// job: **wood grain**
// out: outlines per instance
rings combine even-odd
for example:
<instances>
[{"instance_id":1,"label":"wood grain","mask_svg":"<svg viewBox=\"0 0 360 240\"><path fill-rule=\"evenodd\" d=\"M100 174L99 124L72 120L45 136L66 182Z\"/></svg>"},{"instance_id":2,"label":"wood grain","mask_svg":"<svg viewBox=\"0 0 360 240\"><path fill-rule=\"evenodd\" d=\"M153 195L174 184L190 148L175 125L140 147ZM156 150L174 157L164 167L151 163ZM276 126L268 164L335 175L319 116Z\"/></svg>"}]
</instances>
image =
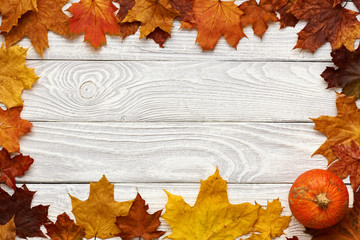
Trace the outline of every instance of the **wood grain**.
<instances>
[{"instance_id":1,"label":"wood grain","mask_svg":"<svg viewBox=\"0 0 360 240\"><path fill-rule=\"evenodd\" d=\"M233 183L292 183L297 176L304 171L315 168L325 168L328 162L321 156L311 157L312 153L325 141L325 137L313 130L313 124L275 123L117 123L104 122L93 123L37 122L30 133L21 138L20 146L22 154L28 154L36 160L29 172L18 180L30 182L63 182L70 183L85 182L98 179L104 174L116 182L195 182L214 171L217 165L222 170L223 176Z\"/></svg>"},{"instance_id":2,"label":"wood grain","mask_svg":"<svg viewBox=\"0 0 360 240\"><path fill-rule=\"evenodd\" d=\"M41 77L31 91L25 91L23 95L24 103L23 118L33 121L128 121L133 122L148 121L225 121L310 122L309 117L317 117L322 114L329 115L336 115L335 100L336 95L333 90L326 89L326 82L319 76L326 67L328 63L248 62L244 63L228 62L93 62L67 61L31 61L29 66L36 68L36 73Z\"/></svg>"}]
</instances>

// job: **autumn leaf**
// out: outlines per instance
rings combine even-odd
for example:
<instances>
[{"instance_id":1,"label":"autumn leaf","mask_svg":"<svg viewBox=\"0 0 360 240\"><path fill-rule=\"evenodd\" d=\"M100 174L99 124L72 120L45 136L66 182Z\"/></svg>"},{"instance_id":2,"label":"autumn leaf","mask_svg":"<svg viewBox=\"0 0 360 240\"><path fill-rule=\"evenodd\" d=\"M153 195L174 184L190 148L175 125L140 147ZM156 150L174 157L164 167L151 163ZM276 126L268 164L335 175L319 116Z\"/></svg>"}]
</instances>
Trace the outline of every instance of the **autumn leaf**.
<instances>
[{"instance_id":1,"label":"autumn leaf","mask_svg":"<svg viewBox=\"0 0 360 240\"><path fill-rule=\"evenodd\" d=\"M161 214L162 210L160 210L152 214L147 213L148 205L145 205L145 200L143 200L139 193L138 193L133 203L127 216L121 216L117 217L116 225L117 224L121 231L119 235L122 240L130 240L136 237L142 238L146 240L151 240L154 238L158 238L162 236L165 232L161 231L157 231L157 229L160 224L159 218Z\"/></svg>"},{"instance_id":2,"label":"autumn leaf","mask_svg":"<svg viewBox=\"0 0 360 240\"><path fill-rule=\"evenodd\" d=\"M57 220L55 224L51 222L44 225L47 231L47 235L49 236L51 240L82 240L85 234L83 228L75 224L73 220L71 220L67 214L63 213L57 217Z\"/></svg>"},{"instance_id":3,"label":"autumn leaf","mask_svg":"<svg viewBox=\"0 0 360 240\"><path fill-rule=\"evenodd\" d=\"M261 38L266 31L268 27L267 23L270 21L277 22L275 21L279 21L275 12L276 8L273 5L273 0L261 0L259 4L254 0L250 0L242 3L239 7L244 13L241 17L241 25L244 27L248 25L252 25L254 33Z\"/></svg>"},{"instance_id":4,"label":"autumn leaf","mask_svg":"<svg viewBox=\"0 0 360 240\"><path fill-rule=\"evenodd\" d=\"M278 237L285 233L283 232L289 225L291 218L290 216L281 216L283 209L279 200L280 199L276 199L271 202L268 201L266 210L260 207L259 217L257 221L254 226L254 231L261 234L254 233L249 239L254 240L270 240L274 238Z\"/></svg>"},{"instance_id":5,"label":"autumn leaf","mask_svg":"<svg viewBox=\"0 0 360 240\"><path fill-rule=\"evenodd\" d=\"M287 240L299 240L297 236L293 236L292 238L288 238L286 237Z\"/></svg>"},{"instance_id":6,"label":"autumn leaf","mask_svg":"<svg viewBox=\"0 0 360 240\"><path fill-rule=\"evenodd\" d=\"M13 27L8 33L4 33L7 48L20 41L23 37L27 36L30 40L35 49L40 55L42 58L44 49L49 46L48 43L48 29L64 36L69 36L68 23L67 25L68 16L63 13L62 8L69 0L37 0L37 5L38 11L29 11L22 15L22 16L17 27Z\"/></svg>"},{"instance_id":7,"label":"autumn leaf","mask_svg":"<svg viewBox=\"0 0 360 240\"><path fill-rule=\"evenodd\" d=\"M0 224L4 225L6 223L10 221L15 214L16 235L22 238L33 237L46 237L43 233L40 228L41 226L49 221L47 217L48 215L48 210L49 206L38 205L33 207L31 207L32 200L35 192L29 191L25 184L22 188L16 188L14 193L11 197L6 191L0 191Z\"/></svg>"},{"instance_id":8,"label":"autumn leaf","mask_svg":"<svg viewBox=\"0 0 360 240\"><path fill-rule=\"evenodd\" d=\"M99 48L102 44L106 44L106 39L105 34L116 35L120 35L120 26L118 25L119 19L114 15L117 8L110 0L82 0L76 3L72 3L71 7L67 10L74 15L69 19L69 29L72 34L80 34L85 33L84 41L88 41L95 48Z\"/></svg>"},{"instance_id":9,"label":"autumn leaf","mask_svg":"<svg viewBox=\"0 0 360 240\"><path fill-rule=\"evenodd\" d=\"M4 104L8 108L22 106L23 102L21 96L23 89L31 89L31 88L35 81L37 81L39 77L35 74L34 69L27 68L25 64L26 63L27 49L17 46L10 47L9 49L5 49L4 44L0 49L0 102Z\"/></svg>"},{"instance_id":10,"label":"autumn leaf","mask_svg":"<svg viewBox=\"0 0 360 240\"><path fill-rule=\"evenodd\" d=\"M21 154L11 158L8 152L3 148L0 152L0 182L4 180L5 184L14 189L15 189L16 185L15 177L18 176L22 176L27 171L34 161L33 159L28 156L24 156Z\"/></svg>"},{"instance_id":11,"label":"autumn leaf","mask_svg":"<svg viewBox=\"0 0 360 240\"><path fill-rule=\"evenodd\" d=\"M331 54L334 63L337 67L337 70L333 67L327 67L325 71L321 75L328 84L328 88L340 87L344 89L341 92L349 96L355 96L356 100L360 98L360 48L353 52L351 52L344 47L332 51Z\"/></svg>"},{"instance_id":12,"label":"autumn leaf","mask_svg":"<svg viewBox=\"0 0 360 240\"><path fill-rule=\"evenodd\" d=\"M0 14L2 15L2 19L0 27L0 31L3 32L9 32L13 26L17 26L18 24L18 20L22 15L28 11L37 11L37 0L0 0Z\"/></svg>"},{"instance_id":13,"label":"autumn leaf","mask_svg":"<svg viewBox=\"0 0 360 240\"><path fill-rule=\"evenodd\" d=\"M195 17L193 9L193 4L194 0L170 0L170 5L180 13L180 16L177 16L177 19L181 21L183 23L187 22L185 23L195 24Z\"/></svg>"},{"instance_id":14,"label":"autumn leaf","mask_svg":"<svg viewBox=\"0 0 360 240\"><path fill-rule=\"evenodd\" d=\"M360 192L356 192L354 195L354 201L353 208L349 209L344 218L340 222L333 226L325 229L315 230L317 229L311 229L307 228L306 231L307 233L313 235L312 240L359 240L360 232L359 224L360 220Z\"/></svg>"},{"instance_id":15,"label":"autumn leaf","mask_svg":"<svg viewBox=\"0 0 360 240\"><path fill-rule=\"evenodd\" d=\"M290 12L290 10L297 0L288 0L286 4L277 10L280 16L280 28L291 27L295 27L299 20Z\"/></svg>"},{"instance_id":16,"label":"autumn leaf","mask_svg":"<svg viewBox=\"0 0 360 240\"><path fill-rule=\"evenodd\" d=\"M205 240L232 240L250 232L259 215L260 205L255 206L249 203L235 204L230 204L227 194L227 182L221 178L217 169L215 173L206 180L201 182L200 191L195 204L193 207L186 203L181 196L177 196L165 191L168 196L168 201L166 205L166 211L162 216L172 229L172 233L167 238L175 240L185 239L190 240L202 239Z\"/></svg>"},{"instance_id":17,"label":"autumn leaf","mask_svg":"<svg viewBox=\"0 0 360 240\"><path fill-rule=\"evenodd\" d=\"M76 219L76 223L85 229L85 237L88 239L95 237L103 239L114 237L120 233L120 229L116 225L116 216L124 216L128 214L133 201L119 202L114 201L114 185L109 183L104 175L99 182L96 183L90 182L90 193L89 197L86 201L82 201L70 195L73 209L72 211Z\"/></svg>"},{"instance_id":18,"label":"autumn leaf","mask_svg":"<svg viewBox=\"0 0 360 240\"><path fill-rule=\"evenodd\" d=\"M0 145L6 149L9 153L16 152L20 152L20 147L18 137L30 131L32 124L26 120L20 119L20 114L22 110L22 107L18 107L14 108L11 108L7 110L0 109Z\"/></svg>"},{"instance_id":19,"label":"autumn leaf","mask_svg":"<svg viewBox=\"0 0 360 240\"><path fill-rule=\"evenodd\" d=\"M360 111L357 107L354 97L347 97L346 95L337 93L337 98L336 103L338 115L334 117L328 116L321 116L313 120L315 124L315 129L325 134L327 138L326 142L321 145L320 148L315 151L313 155L320 154L327 158L329 164L336 160L337 158L331 149L331 147L340 144L350 145L353 140L356 144L360 144L360 137L358 133L360 132Z\"/></svg>"},{"instance_id":20,"label":"autumn leaf","mask_svg":"<svg viewBox=\"0 0 360 240\"><path fill-rule=\"evenodd\" d=\"M16 228L14 220L14 216L9 222L3 225L0 225L0 239L3 240L15 240L16 234Z\"/></svg>"},{"instance_id":21,"label":"autumn leaf","mask_svg":"<svg viewBox=\"0 0 360 240\"><path fill-rule=\"evenodd\" d=\"M125 18L129 11L130 10L135 6L135 0L115 0L115 2L117 2L119 4L120 8L117 14L117 16L120 22L119 24L120 26L120 30L122 38L125 39L127 36L135 34L138 29L140 26L141 22L137 21L133 22L122 22Z\"/></svg>"}]
</instances>

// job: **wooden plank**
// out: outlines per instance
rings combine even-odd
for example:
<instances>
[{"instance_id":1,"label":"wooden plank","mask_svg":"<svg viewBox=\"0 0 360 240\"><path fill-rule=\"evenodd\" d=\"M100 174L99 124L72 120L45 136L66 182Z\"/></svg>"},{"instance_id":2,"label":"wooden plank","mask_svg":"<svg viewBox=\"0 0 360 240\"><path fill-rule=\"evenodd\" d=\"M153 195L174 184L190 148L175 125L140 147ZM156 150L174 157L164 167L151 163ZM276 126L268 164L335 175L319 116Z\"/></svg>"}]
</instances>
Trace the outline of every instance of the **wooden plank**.
<instances>
[{"instance_id":1,"label":"wooden plank","mask_svg":"<svg viewBox=\"0 0 360 240\"><path fill-rule=\"evenodd\" d=\"M162 189L165 189L174 194L183 196L184 200L191 205L194 205L199 189L200 183L192 184L172 184L168 183L158 184L152 183L150 184L133 183L129 184L115 184L115 197L116 201L126 201L135 198L137 191L141 194L148 204L151 212L164 208L168 198ZM56 221L56 216L66 211L72 218L74 218L71 212L71 201L68 193L82 200L88 199L89 190L89 184L28 184L29 189L37 191L32 205L42 204L46 205L50 204L49 217L52 221ZM291 215L288 203L288 192L291 186L287 184L280 185L274 184L258 185L250 184L228 184L229 201L234 204L245 202L255 203L255 201L266 207L267 200L271 201L273 199L279 198L284 208L283 215ZM303 233L304 227L293 218L289 228L285 230L286 236L291 237L295 235L302 240L310 240L311 238L307 234ZM168 235L171 230L168 224L161 218L162 223L160 229L167 232ZM285 240L285 235L280 238L275 238ZM351 197L352 200L352 194L349 190ZM33 238L36 240L40 238Z\"/></svg>"},{"instance_id":2,"label":"wooden plank","mask_svg":"<svg viewBox=\"0 0 360 240\"><path fill-rule=\"evenodd\" d=\"M312 153L325 141L325 137L312 129L314 125L309 123L298 124L288 123L151 123L110 123L106 122L90 123L37 122L30 133L21 138L21 152L34 158L35 162L28 173L19 180L30 182L61 182L70 183L94 181L105 174L115 182L195 182L213 172L218 165L224 177L233 183L292 183L299 174L312 168L325 168L328 162L321 156L311 157Z\"/></svg>"},{"instance_id":3,"label":"wooden plank","mask_svg":"<svg viewBox=\"0 0 360 240\"><path fill-rule=\"evenodd\" d=\"M242 63L230 62L94 62L68 61L30 61L29 66L36 68L36 73L41 77L31 90L27 91L23 94L24 103L23 118L33 121L186 121L293 121L310 122L309 117L317 117L322 114L336 115L335 100L336 94L331 90L326 90L326 83L320 76L321 72L330 64L325 63L251 62Z\"/></svg>"}]
</instances>

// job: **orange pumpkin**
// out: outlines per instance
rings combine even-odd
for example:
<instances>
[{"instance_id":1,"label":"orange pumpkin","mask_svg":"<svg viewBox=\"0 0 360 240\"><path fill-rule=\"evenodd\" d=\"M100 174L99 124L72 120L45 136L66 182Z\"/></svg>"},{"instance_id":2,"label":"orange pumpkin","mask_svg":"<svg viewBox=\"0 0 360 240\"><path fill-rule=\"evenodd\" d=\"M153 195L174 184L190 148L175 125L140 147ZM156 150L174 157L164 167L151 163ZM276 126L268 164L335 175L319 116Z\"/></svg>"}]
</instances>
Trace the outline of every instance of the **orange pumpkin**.
<instances>
[{"instance_id":1,"label":"orange pumpkin","mask_svg":"<svg viewBox=\"0 0 360 240\"><path fill-rule=\"evenodd\" d=\"M329 227L335 224L343 218L348 208L349 200L349 196L347 188L341 179L331 172L326 170L318 169L314 169L301 174L295 181L290 190L289 197L289 202L290 208L295 218L302 224L307 227L315 229L320 229Z\"/></svg>"}]
</instances>

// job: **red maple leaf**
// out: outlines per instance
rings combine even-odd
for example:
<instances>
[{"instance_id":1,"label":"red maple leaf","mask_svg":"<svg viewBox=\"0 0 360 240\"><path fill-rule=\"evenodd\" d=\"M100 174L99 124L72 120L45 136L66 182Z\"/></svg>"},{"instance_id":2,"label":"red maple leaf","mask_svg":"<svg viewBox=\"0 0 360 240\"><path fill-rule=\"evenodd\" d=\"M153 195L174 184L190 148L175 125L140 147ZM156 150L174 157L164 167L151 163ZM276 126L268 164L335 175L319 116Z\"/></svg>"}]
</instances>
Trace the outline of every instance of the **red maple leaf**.
<instances>
[{"instance_id":1,"label":"red maple leaf","mask_svg":"<svg viewBox=\"0 0 360 240\"><path fill-rule=\"evenodd\" d=\"M51 223L44 224L47 231L47 235L50 236L51 240L82 240L85 234L84 232L84 228L77 225L76 225L74 221L70 219L68 215L65 212L57 217L57 220L55 224L51 222Z\"/></svg>"}]
</instances>

